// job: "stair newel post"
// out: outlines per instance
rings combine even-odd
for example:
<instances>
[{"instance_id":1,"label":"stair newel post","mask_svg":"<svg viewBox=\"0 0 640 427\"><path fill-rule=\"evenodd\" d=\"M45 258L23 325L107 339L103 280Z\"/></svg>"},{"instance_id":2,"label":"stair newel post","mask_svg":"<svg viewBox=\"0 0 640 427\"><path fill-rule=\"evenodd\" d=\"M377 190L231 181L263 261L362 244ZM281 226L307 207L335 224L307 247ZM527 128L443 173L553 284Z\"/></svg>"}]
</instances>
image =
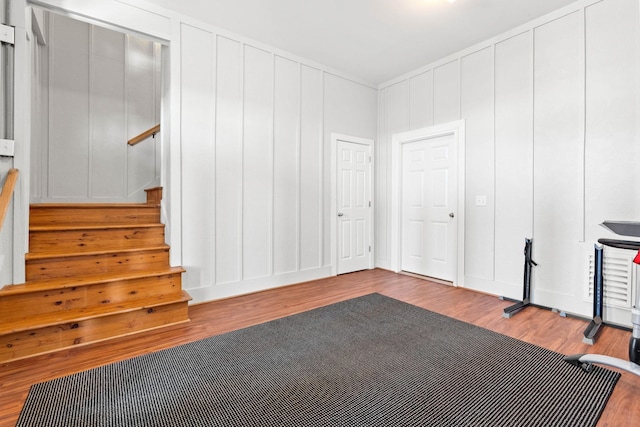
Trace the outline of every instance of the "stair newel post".
<instances>
[{"instance_id":1,"label":"stair newel post","mask_svg":"<svg viewBox=\"0 0 640 427\"><path fill-rule=\"evenodd\" d=\"M146 203L152 205L160 205L162 198L162 187L156 187L149 189L145 189L147 200L146 198Z\"/></svg>"}]
</instances>

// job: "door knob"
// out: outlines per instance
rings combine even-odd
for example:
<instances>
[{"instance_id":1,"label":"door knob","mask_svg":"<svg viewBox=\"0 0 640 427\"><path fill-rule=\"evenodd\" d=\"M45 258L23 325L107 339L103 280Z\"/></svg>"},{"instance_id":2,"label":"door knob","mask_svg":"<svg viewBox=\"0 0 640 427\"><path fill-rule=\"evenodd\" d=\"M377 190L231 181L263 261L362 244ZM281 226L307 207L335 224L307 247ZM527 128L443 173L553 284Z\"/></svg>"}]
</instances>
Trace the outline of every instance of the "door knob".
<instances>
[{"instance_id":1,"label":"door knob","mask_svg":"<svg viewBox=\"0 0 640 427\"><path fill-rule=\"evenodd\" d=\"M455 218L453 217L455 216L453 212L451 212L450 214L449 212L449 217L451 218Z\"/></svg>"},{"instance_id":2,"label":"door knob","mask_svg":"<svg viewBox=\"0 0 640 427\"><path fill-rule=\"evenodd\" d=\"M338 217L342 217L344 214L341 212L340 211L337 215Z\"/></svg>"}]
</instances>

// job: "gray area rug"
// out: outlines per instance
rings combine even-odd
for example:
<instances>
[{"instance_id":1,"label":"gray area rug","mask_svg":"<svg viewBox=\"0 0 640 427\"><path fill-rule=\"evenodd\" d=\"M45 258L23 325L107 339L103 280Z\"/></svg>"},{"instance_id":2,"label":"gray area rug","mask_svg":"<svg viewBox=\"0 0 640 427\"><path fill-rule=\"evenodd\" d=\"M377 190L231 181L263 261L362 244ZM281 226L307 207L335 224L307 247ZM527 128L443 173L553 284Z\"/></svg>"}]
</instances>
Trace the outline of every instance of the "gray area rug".
<instances>
[{"instance_id":1,"label":"gray area rug","mask_svg":"<svg viewBox=\"0 0 640 427\"><path fill-rule=\"evenodd\" d=\"M377 294L372 294L270 322L38 384L32 387L18 422L17 427L126 426L518 426L595 426L619 377L615 372L597 366L590 374L563 361L563 355Z\"/></svg>"}]
</instances>

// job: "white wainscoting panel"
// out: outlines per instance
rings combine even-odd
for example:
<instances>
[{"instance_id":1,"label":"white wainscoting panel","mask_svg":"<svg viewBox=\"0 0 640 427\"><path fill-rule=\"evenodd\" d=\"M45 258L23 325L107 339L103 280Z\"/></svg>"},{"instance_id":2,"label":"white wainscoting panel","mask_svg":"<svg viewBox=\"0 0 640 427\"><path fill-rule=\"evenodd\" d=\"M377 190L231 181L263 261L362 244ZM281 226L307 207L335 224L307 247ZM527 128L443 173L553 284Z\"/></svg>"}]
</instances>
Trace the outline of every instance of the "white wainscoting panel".
<instances>
[{"instance_id":1,"label":"white wainscoting panel","mask_svg":"<svg viewBox=\"0 0 640 427\"><path fill-rule=\"evenodd\" d=\"M88 197L89 183L89 143L90 119L88 114L90 107L89 87L90 27L86 24L63 17L57 17L51 24L50 91L48 157L49 170L47 194L50 199L82 198Z\"/></svg>"},{"instance_id":2,"label":"white wainscoting panel","mask_svg":"<svg viewBox=\"0 0 640 427\"><path fill-rule=\"evenodd\" d=\"M424 72L409 79L409 92L410 104L409 108L410 114L410 130L413 130L422 128L432 126L434 121L433 102L433 71L429 70Z\"/></svg>"},{"instance_id":3,"label":"white wainscoting panel","mask_svg":"<svg viewBox=\"0 0 640 427\"><path fill-rule=\"evenodd\" d=\"M272 53L246 45L244 49L244 112L243 129L244 133L243 156L243 228L242 237L243 241L242 252L243 280L269 276L272 270L271 261L273 252L271 235L273 216L272 201L273 193L273 101L274 59Z\"/></svg>"},{"instance_id":4,"label":"white wainscoting panel","mask_svg":"<svg viewBox=\"0 0 640 427\"><path fill-rule=\"evenodd\" d=\"M376 190L376 233L375 238L376 248L376 265L389 269L396 268L392 264L392 255L390 249L392 245L391 239L396 237L391 235L391 192L400 191L400 188L389 188L392 180L392 149L391 138L395 134L409 130L410 123L409 106L409 81L402 81L381 90L380 113L379 120L381 121L380 128L385 133L380 133L376 150L376 157L378 161L376 168L377 181Z\"/></svg>"},{"instance_id":5,"label":"white wainscoting panel","mask_svg":"<svg viewBox=\"0 0 640 427\"><path fill-rule=\"evenodd\" d=\"M495 269L496 293L512 298L521 299L522 295L525 238L533 237L533 55L532 32L528 31L496 44L495 49L495 158Z\"/></svg>"},{"instance_id":6,"label":"white wainscoting panel","mask_svg":"<svg viewBox=\"0 0 640 427\"><path fill-rule=\"evenodd\" d=\"M608 233L599 224L605 220L640 220L640 189L637 173L635 179L630 174L640 166L640 145L638 141L638 127L628 126L632 122L637 124L638 74L637 46L629 41L638 39L638 15L629 12L637 8L638 2L633 0L603 1L586 8L587 39L586 112L585 180L587 189L585 214L587 239L594 240L600 237L622 238Z\"/></svg>"},{"instance_id":7,"label":"white wainscoting panel","mask_svg":"<svg viewBox=\"0 0 640 427\"><path fill-rule=\"evenodd\" d=\"M322 267L323 253L323 221L324 213L322 209L323 199L323 183L322 176L324 159L323 154L323 76L320 70L301 64L301 86L300 159L300 270L316 269Z\"/></svg>"},{"instance_id":8,"label":"white wainscoting panel","mask_svg":"<svg viewBox=\"0 0 640 427\"><path fill-rule=\"evenodd\" d=\"M90 186L89 193L93 198L120 199L126 190L127 166L127 146L124 142L128 140L127 119L124 103L127 98L125 92L125 65L126 39L123 34L94 26L91 41L92 45L91 54L90 88L91 110L91 136L89 140L90 160ZM148 121L151 127L154 118ZM136 134L148 129L147 127Z\"/></svg>"},{"instance_id":9,"label":"white wainscoting panel","mask_svg":"<svg viewBox=\"0 0 640 427\"><path fill-rule=\"evenodd\" d=\"M180 64L180 95L181 115L180 140L182 192L181 201L184 219L180 225L182 237L182 266L187 270L182 279L184 283L214 283L216 268L215 245L215 170L213 166L215 162L215 64L216 50L215 35L211 32L188 25L181 25Z\"/></svg>"},{"instance_id":10,"label":"white wainscoting panel","mask_svg":"<svg viewBox=\"0 0 640 427\"><path fill-rule=\"evenodd\" d=\"M274 139L274 208L273 217L274 221L273 230L274 234L273 247L274 252L273 265L275 274L291 273L298 270L299 245L300 197L299 165L300 141L300 64L286 58L276 56L275 66Z\"/></svg>"},{"instance_id":11,"label":"white wainscoting panel","mask_svg":"<svg viewBox=\"0 0 640 427\"><path fill-rule=\"evenodd\" d=\"M197 302L237 295L324 277L331 275L330 246L329 197L330 163L328 155L327 132L344 132L372 138L376 131L376 90L290 58L268 48L195 22L181 25L180 63L181 75L180 91L181 155L182 264L188 272L183 276L183 285Z\"/></svg>"},{"instance_id":12,"label":"white wainscoting panel","mask_svg":"<svg viewBox=\"0 0 640 427\"><path fill-rule=\"evenodd\" d=\"M494 280L494 261L495 233L493 220L495 212L494 178L495 174L494 123L494 68L493 47L488 47L461 58L461 115L465 120L466 148L466 169L465 234L467 238L465 264L465 271L467 275L489 280ZM479 196L484 197L485 205L478 206L475 199Z\"/></svg>"},{"instance_id":13,"label":"white wainscoting panel","mask_svg":"<svg viewBox=\"0 0 640 427\"><path fill-rule=\"evenodd\" d=\"M446 64L439 66L434 69L434 90L434 125L454 121L460 119L460 67L459 60L457 59Z\"/></svg>"},{"instance_id":14,"label":"white wainscoting panel","mask_svg":"<svg viewBox=\"0 0 640 427\"><path fill-rule=\"evenodd\" d=\"M534 302L548 306L565 307L575 299L576 280L579 276L566 267L569 260L576 260L576 252L580 247L577 243L583 240L584 148L584 91L582 80L584 73L583 62L583 15L579 10L535 29L534 122L534 242L536 261L540 264L536 271L536 286L538 291L533 297Z\"/></svg>"},{"instance_id":15,"label":"white wainscoting panel","mask_svg":"<svg viewBox=\"0 0 640 427\"><path fill-rule=\"evenodd\" d=\"M216 103L215 176L215 222L216 285L240 281L242 272L242 171L243 112L243 51L241 42L217 35ZM212 185L206 182L198 185L200 188Z\"/></svg>"}]
</instances>

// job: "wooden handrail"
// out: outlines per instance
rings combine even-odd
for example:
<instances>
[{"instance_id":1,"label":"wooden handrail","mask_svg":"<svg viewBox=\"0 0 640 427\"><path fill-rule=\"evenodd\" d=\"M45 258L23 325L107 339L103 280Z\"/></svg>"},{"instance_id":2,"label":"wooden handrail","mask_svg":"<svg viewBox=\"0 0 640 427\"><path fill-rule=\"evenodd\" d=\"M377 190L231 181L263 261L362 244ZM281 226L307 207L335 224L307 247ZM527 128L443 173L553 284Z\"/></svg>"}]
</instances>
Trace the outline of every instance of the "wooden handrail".
<instances>
[{"instance_id":1,"label":"wooden handrail","mask_svg":"<svg viewBox=\"0 0 640 427\"><path fill-rule=\"evenodd\" d=\"M6 213L8 209L18 176L19 171L13 168L9 170L9 172L1 192L0 195L0 230L3 224Z\"/></svg>"},{"instance_id":2,"label":"wooden handrail","mask_svg":"<svg viewBox=\"0 0 640 427\"><path fill-rule=\"evenodd\" d=\"M134 145L150 137L155 137L155 136L160 130L160 124L157 125L128 140L128 144L130 145Z\"/></svg>"}]
</instances>

